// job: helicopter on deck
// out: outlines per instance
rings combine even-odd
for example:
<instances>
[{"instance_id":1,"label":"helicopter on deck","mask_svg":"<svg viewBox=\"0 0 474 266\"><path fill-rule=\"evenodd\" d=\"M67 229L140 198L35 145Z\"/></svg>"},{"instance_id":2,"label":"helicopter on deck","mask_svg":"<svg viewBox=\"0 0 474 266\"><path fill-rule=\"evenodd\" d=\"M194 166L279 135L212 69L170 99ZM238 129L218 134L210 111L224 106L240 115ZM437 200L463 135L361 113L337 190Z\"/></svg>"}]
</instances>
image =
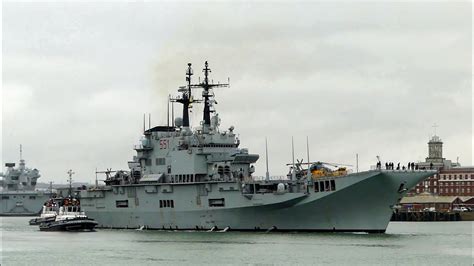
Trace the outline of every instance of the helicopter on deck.
<instances>
[{"instance_id":1,"label":"helicopter on deck","mask_svg":"<svg viewBox=\"0 0 474 266\"><path fill-rule=\"evenodd\" d=\"M349 173L347 167L352 167L352 165L343 164L337 163L331 163L319 161L313 162L303 162L303 159L297 161L294 165L295 171L297 177L301 177L308 176L310 171L312 179L316 179L324 177L329 177L344 176ZM293 164L289 163L288 166L290 166L290 176L293 169ZM307 168L303 168L304 165L310 166Z\"/></svg>"}]
</instances>

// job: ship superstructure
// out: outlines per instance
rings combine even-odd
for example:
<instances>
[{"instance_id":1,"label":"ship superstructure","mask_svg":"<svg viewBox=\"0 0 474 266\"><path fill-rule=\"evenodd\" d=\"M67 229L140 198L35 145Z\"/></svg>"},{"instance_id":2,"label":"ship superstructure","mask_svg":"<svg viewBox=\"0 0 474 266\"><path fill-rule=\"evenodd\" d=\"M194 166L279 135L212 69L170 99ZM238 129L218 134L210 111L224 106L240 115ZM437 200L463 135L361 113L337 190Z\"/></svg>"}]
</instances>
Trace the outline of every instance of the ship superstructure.
<instances>
[{"instance_id":1,"label":"ship superstructure","mask_svg":"<svg viewBox=\"0 0 474 266\"><path fill-rule=\"evenodd\" d=\"M226 130L219 129L220 119L215 109L216 100L212 88L225 86L229 84L212 83L209 79L210 67L205 61L203 82L192 84L193 71L189 63L186 72L187 85L179 89L180 96L169 100L183 105L183 118L176 118L171 125L153 127L145 130L139 145L134 146L137 154L129 164L130 171L117 171L114 176L108 173L105 186L92 188L81 192L82 206L89 216L99 222L99 227L118 228L135 228L144 227L158 229L188 230L192 229L203 230L225 229L230 230L353 231L384 232L391 218L392 206L398 203L407 190L426 177L433 175L436 171L388 171L379 169L370 171L348 174L344 168L330 174L317 162L304 169L301 163L291 165L289 175L279 180L256 180L252 175L255 171L254 164L260 155L249 153L248 149L242 148L232 126ZM203 118L199 126L192 130L189 119L189 109L192 103L204 103ZM202 89L202 98L194 99L193 90Z\"/></svg>"},{"instance_id":2,"label":"ship superstructure","mask_svg":"<svg viewBox=\"0 0 474 266\"><path fill-rule=\"evenodd\" d=\"M29 215L35 215L42 211L43 203L49 199L51 192L35 191L37 180L40 176L38 169L34 168L34 169L26 167L26 163L22 156L22 149L20 144L20 159L18 167L15 167L15 163L5 163L6 171L0 174L1 179L0 182L2 189L0 192L0 215L18 216Z\"/></svg>"}]
</instances>

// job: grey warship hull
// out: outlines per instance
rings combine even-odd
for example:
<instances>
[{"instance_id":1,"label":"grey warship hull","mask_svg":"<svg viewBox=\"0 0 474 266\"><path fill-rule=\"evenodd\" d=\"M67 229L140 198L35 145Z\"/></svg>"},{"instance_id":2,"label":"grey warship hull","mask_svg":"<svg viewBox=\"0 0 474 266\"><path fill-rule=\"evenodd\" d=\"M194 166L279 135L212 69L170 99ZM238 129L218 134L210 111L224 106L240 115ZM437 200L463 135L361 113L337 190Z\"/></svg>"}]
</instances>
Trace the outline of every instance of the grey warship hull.
<instances>
[{"instance_id":1,"label":"grey warship hull","mask_svg":"<svg viewBox=\"0 0 474 266\"><path fill-rule=\"evenodd\" d=\"M17 168L15 163L5 163L6 171L1 173L0 174L0 186L2 189L0 192L0 216L31 216L39 214L41 212L43 205L51 196L51 192L37 191L36 188L37 179L41 176L38 169L33 169L26 167L26 163L22 156L22 147L20 144L20 161Z\"/></svg>"},{"instance_id":2,"label":"grey warship hull","mask_svg":"<svg viewBox=\"0 0 474 266\"><path fill-rule=\"evenodd\" d=\"M335 181L335 190L315 192L314 187L320 182L331 181L327 179L317 180L309 184L306 191L287 193L244 193L238 188L241 184L234 182L219 182L202 184L186 183L127 186L114 186L101 190L85 192L82 198L82 205L89 216L98 222L98 227L115 228L136 228L144 226L149 229L194 230L209 230L213 228L235 230L313 231L385 232L391 217L393 205L397 204L409 188L435 172L431 171L388 171L374 170L331 179ZM165 201L173 202L171 207L162 207ZM401 183L404 189L400 191Z\"/></svg>"},{"instance_id":3,"label":"grey warship hull","mask_svg":"<svg viewBox=\"0 0 474 266\"><path fill-rule=\"evenodd\" d=\"M178 97L168 99L174 103L180 103L183 107L183 118L176 118L172 125L145 128L139 145L135 145L136 155L129 163L130 171L116 171L114 176L107 170L106 186L92 188L81 192L82 206L89 216L98 222L98 227L117 228L142 228L174 230L273 230L296 231L353 231L384 232L390 220L393 206L398 203L406 192L424 178L433 175L435 171L388 171L376 170L352 174L344 167L322 162L294 162L294 154L289 174L279 180L270 180L267 163L266 181L256 181L253 175L259 155L249 153L248 149L240 147L240 140L232 125L226 131L220 128L220 119L215 109L214 88L228 86L228 84L214 83L209 78L210 69L207 60L204 65L204 80L196 85L192 83L193 70L189 62L186 74L187 86L180 87ZM193 103L204 103L203 118L198 127L193 129L190 124L189 111ZM202 99L196 99L192 89L202 89ZM328 165L339 168L333 170Z\"/></svg>"},{"instance_id":4,"label":"grey warship hull","mask_svg":"<svg viewBox=\"0 0 474 266\"><path fill-rule=\"evenodd\" d=\"M41 212L43 205L50 197L51 193L46 193L35 191L2 191L0 194L0 216L33 216L37 215Z\"/></svg>"}]
</instances>

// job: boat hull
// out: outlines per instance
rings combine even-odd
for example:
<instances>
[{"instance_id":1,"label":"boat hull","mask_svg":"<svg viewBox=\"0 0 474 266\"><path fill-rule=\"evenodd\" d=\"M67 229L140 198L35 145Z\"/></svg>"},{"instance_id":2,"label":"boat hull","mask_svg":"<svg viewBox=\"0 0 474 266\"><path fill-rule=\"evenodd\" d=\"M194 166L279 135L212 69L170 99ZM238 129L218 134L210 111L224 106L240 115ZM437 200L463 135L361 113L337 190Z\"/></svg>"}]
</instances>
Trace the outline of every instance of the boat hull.
<instances>
[{"instance_id":1,"label":"boat hull","mask_svg":"<svg viewBox=\"0 0 474 266\"><path fill-rule=\"evenodd\" d=\"M40 224L39 229L42 231L88 231L86 230L92 231L97 226L97 222L91 219L71 219L69 220L55 221L51 222L47 222Z\"/></svg>"},{"instance_id":2,"label":"boat hull","mask_svg":"<svg viewBox=\"0 0 474 266\"><path fill-rule=\"evenodd\" d=\"M150 229L183 230L201 230L220 229L248 231L276 230L283 231L326 231L369 232L380 233L385 232L391 217L393 205L397 204L406 192L420 181L434 174L434 171L384 171L378 170L364 172L334 179L336 188L332 191L315 192L313 183L309 185L306 191L279 194L275 193L246 194L236 188L240 184L228 182L202 185L190 184L134 186L113 187L109 190L83 192L81 201L84 209L90 217L98 221L98 227L113 228L137 228L144 226ZM160 208L160 200L173 200L173 208ZM210 206L210 201L217 199L224 199L224 206ZM119 202L128 201L128 207L115 205Z\"/></svg>"},{"instance_id":3,"label":"boat hull","mask_svg":"<svg viewBox=\"0 0 474 266\"><path fill-rule=\"evenodd\" d=\"M50 216L52 217L48 217L42 218L40 217L31 219L29 222L29 225L39 225L43 223L45 223L54 222L56 218L55 216Z\"/></svg>"}]
</instances>

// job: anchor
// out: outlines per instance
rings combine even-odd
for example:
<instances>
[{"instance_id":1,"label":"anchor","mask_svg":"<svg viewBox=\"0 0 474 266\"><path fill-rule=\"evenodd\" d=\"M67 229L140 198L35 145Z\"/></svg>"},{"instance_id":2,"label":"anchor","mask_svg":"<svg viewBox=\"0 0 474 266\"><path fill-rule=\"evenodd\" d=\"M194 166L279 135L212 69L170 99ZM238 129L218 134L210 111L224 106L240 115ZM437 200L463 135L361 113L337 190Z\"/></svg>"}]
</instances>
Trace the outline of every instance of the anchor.
<instances>
[{"instance_id":1,"label":"anchor","mask_svg":"<svg viewBox=\"0 0 474 266\"><path fill-rule=\"evenodd\" d=\"M216 230L217 228L217 226L213 226L208 232L212 232Z\"/></svg>"},{"instance_id":2,"label":"anchor","mask_svg":"<svg viewBox=\"0 0 474 266\"><path fill-rule=\"evenodd\" d=\"M224 230L218 231L221 232L226 232L231 228L228 226L223 229Z\"/></svg>"},{"instance_id":3,"label":"anchor","mask_svg":"<svg viewBox=\"0 0 474 266\"><path fill-rule=\"evenodd\" d=\"M268 233L276 229L276 226L274 226L270 227L269 229L267 229L266 233Z\"/></svg>"}]
</instances>

